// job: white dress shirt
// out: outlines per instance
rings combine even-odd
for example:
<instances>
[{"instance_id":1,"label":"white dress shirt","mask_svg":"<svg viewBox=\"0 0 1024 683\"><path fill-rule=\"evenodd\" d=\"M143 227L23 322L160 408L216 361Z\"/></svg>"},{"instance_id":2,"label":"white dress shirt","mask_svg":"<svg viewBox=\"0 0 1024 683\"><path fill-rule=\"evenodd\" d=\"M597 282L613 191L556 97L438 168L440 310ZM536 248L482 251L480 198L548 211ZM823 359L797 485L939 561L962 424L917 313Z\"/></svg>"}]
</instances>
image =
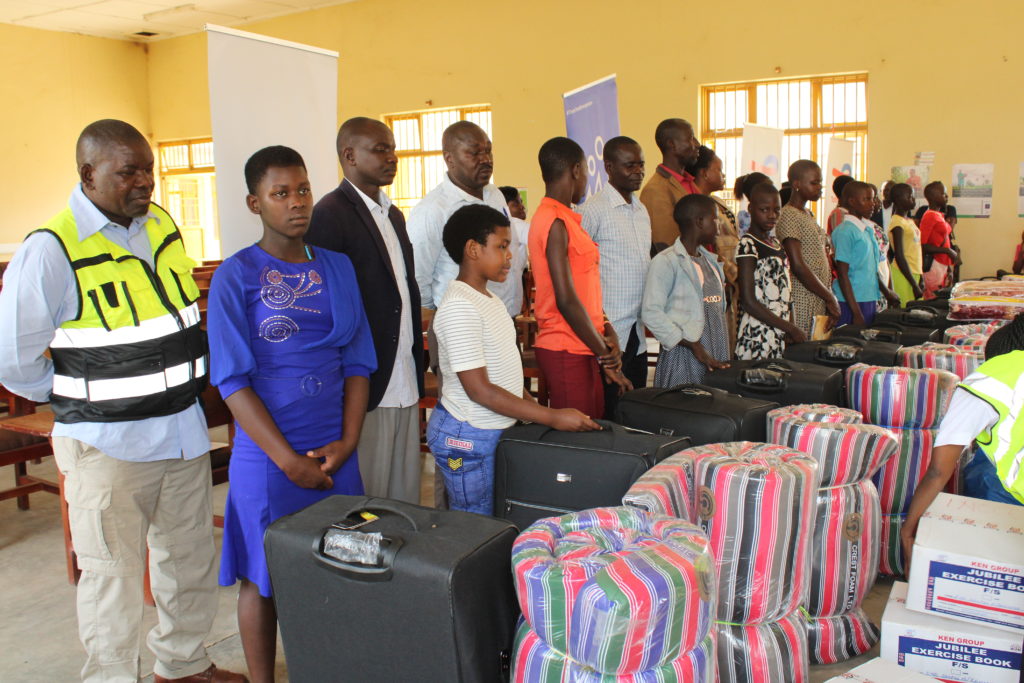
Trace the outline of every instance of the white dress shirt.
<instances>
[{"instance_id":1,"label":"white dress shirt","mask_svg":"<svg viewBox=\"0 0 1024 683\"><path fill-rule=\"evenodd\" d=\"M382 191L378 191L378 196L376 201L368 196L347 180L361 197L374 220L385 244L396 280L401 300L400 327L394 366L387 387L378 407L393 408L404 408L418 404L419 393L414 362L408 351L414 344L410 314L410 298L407 281L407 273L403 254L397 234L389 217L389 210L392 204L390 198Z\"/></svg>"},{"instance_id":2,"label":"white dress shirt","mask_svg":"<svg viewBox=\"0 0 1024 683\"><path fill-rule=\"evenodd\" d=\"M640 318L645 279L650 262L651 224L647 209L636 194L632 192L631 202L626 202L621 193L609 183L580 207L582 226L598 245L600 256L600 274L604 311L615 330L621 348L625 350L631 329L635 327L640 343L636 354L646 353L645 334Z\"/></svg>"},{"instance_id":3,"label":"white dress shirt","mask_svg":"<svg viewBox=\"0 0 1024 683\"><path fill-rule=\"evenodd\" d=\"M510 217L507 204L501 191L492 182L483 188L483 199L479 199L467 193L455 185L446 174L440 184L432 190L411 210L407 223L407 228L414 251L414 258L417 265L416 280L421 294L421 305L425 308L436 309L440 302L449 283L458 276L459 268L444 249L442 238L444 226L448 219L457 209L470 204L485 204ZM488 289L502 300L511 316L518 314L522 303L521 267L517 273L514 266L504 283L488 282ZM510 247L514 255L518 247L515 231L512 231L512 243Z\"/></svg>"}]
</instances>

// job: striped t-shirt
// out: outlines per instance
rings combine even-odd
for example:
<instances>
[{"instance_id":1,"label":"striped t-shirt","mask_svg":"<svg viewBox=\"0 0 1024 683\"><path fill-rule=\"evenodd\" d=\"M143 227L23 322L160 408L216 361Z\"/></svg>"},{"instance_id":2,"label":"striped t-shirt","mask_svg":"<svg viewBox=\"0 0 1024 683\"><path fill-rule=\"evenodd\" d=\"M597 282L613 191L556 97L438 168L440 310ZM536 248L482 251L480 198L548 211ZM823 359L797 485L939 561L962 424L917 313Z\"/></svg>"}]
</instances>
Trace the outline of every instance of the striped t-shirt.
<instances>
[{"instance_id":1,"label":"striped t-shirt","mask_svg":"<svg viewBox=\"0 0 1024 683\"><path fill-rule=\"evenodd\" d=\"M457 375L458 372L484 367L490 382L520 397L523 393L523 373L514 324L500 297L484 295L462 281L453 280L446 290L433 321L433 327L439 350L439 363L442 376L441 401L447 411L457 419L480 429L503 429L515 423L515 419L494 412L472 401L466 393Z\"/></svg>"}]
</instances>

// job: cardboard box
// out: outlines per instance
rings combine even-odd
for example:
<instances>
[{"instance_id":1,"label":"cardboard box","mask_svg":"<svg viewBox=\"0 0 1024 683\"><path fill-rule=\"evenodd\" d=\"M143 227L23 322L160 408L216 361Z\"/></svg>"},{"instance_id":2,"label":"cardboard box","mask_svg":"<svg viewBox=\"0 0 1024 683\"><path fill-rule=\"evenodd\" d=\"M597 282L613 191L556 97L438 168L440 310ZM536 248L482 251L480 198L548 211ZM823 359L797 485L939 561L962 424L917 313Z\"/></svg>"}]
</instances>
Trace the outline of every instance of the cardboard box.
<instances>
[{"instance_id":1,"label":"cardboard box","mask_svg":"<svg viewBox=\"0 0 1024 683\"><path fill-rule=\"evenodd\" d=\"M1024 507L948 494L941 492L920 521L914 547L907 601L909 609L1008 630L1024 636Z\"/></svg>"},{"instance_id":2,"label":"cardboard box","mask_svg":"<svg viewBox=\"0 0 1024 683\"><path fill-rule=\"evenodd\" d=\"M1024 638L1008 632L984 626L956 621L906 609L907 583L897 582L893 586L882 620L881 639L881 657L917 672L940 680L967 683L1019 683Z\"/></svg>"},{"instance_id":3,"label":"cardboard box","mask_svg":"<svg viewBox=\"0 0 1024 683\"><path fill-rule=\"evenodd\" d=\"M938 679L920 674L894 663L881 658L875 658L845 673L829 679L824 683L938 683Z\"/></svg>"}]
</instances>

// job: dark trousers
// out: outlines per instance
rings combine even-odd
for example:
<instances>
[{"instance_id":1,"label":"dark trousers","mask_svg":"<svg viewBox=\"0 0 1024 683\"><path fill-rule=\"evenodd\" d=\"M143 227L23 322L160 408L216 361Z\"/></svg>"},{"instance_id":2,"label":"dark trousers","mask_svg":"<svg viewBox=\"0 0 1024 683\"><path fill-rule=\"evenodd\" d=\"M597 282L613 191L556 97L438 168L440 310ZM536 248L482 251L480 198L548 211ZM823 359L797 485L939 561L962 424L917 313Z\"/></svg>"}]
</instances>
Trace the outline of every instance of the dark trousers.
<instances>
[{"instance_id":1,"label":"dark trousers","mask_svg":"<svg viewBox=\"0 0 1024 683\"><path fill-rule=\"evenodd\" d=\"M624 376L630 380L636 389L642 388L646 386L648 371L646 348L646 339L641 348L641 342L634 324L624 348L622 358L622 369ZM605 418L611 420L618 402L618 385L612 384L604 384L604 394ZM642 347L644 352L638 353Z\"/></svg>"}]
</instances>

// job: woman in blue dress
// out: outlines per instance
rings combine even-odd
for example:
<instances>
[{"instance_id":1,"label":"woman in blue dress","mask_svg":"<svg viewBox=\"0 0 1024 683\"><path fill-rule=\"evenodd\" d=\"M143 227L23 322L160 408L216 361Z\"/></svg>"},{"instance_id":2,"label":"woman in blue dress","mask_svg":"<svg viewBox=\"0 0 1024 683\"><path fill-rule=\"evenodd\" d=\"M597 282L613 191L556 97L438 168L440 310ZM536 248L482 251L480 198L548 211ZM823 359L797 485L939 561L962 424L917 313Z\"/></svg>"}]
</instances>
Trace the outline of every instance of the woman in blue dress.
<instances>
[{"instance_id":1,"label":"woman in blue dress","mask_svg":"<svg viewBox=\"0 0 1024 683\"><path fill-rule=\"evenodd\" d=\"M227 586L241 579L238 602L239 630L252 682L273 681L276 646L276 616L263 546L263 534L270 523L332 494L363 494L355 449L366 412L369 374L375 369L375 354L352 265L346 255L308 247L303 241L314 204L303 160L293 149L278 146L261 149L246 162L247 206L264 224L261 241L234 254L217 269L211 284L208 313L212 379L235 417L236 430L229 470L230 484L225 515L220 584Z\"/></svg>"}]
</instances>

